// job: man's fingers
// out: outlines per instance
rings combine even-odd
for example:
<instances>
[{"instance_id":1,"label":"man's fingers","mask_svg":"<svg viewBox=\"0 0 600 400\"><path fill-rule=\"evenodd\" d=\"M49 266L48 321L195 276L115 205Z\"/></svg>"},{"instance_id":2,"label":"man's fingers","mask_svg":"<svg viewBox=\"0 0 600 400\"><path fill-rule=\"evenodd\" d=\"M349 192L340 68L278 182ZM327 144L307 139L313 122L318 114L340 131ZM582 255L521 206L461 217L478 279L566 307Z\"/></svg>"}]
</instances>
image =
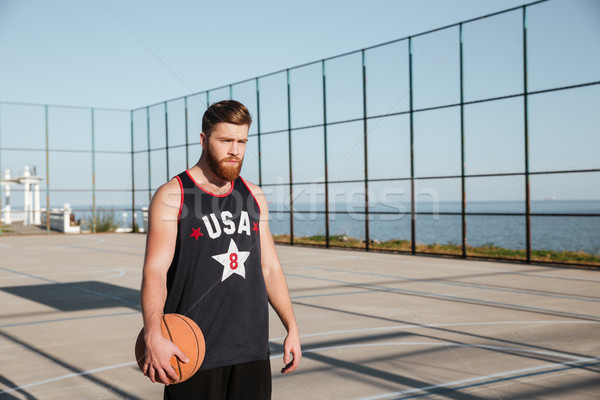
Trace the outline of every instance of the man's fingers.
<instances>
[{"instance_id":1,"label":"man's fingers","mask_svg":"<svg viewBox=\"0 0 600 400\"><path fill-rule=\"evenodd\" d=\"M149 365L147 370L148 374L147 375L154 384L156 382L155 377L155 372L154 367Z\"/></svg>"},{"instance_id":2,"label":"man's fingers","mask_svg":"<svg viewBox=\"0 0 600 400\"><path fill-rule=\"evenodd\" d=\"M293 361L284 366L281 371L282 374L285 374L291 372L297 368L297 362Z\"/></svg>"},{"instance_id":3,"label":"man's fingers","mask_svg":"<svg viewBox=\"0 0 600 400\"><path fill-rule=\"evenodd\" d=\"M188 363L190 361L188 357L181 351L179 351L176 355L179 360L185 363Z\"/></svg>"},{"instance_id":4,"label":"man's fingers","mask_svg":"<svg viewBox=\"0 0 600 400\"><path fill-rule=\"evenodd\" d=\"M300 357L294 357L292 361L287 366L286 364L285 373L286 373L294 371L298 366Z\"/></svg>"},{"instance_id":5,"label":"man's fingers","mask_svg":"<svg viewBox=\"0 0 600 400\"><path fill-rule=\"evenodd\" d=\"M295 370L298 366L300 361L301 355L301 353L294 353L294 357L292 363L292 367L290 368L290 372L291 371Z\"/></svg>"},{"instance_id":6,"label":"man's fingers","mask_svg":"<svg viewBox=\"0 0 600 400\"><path fill-rule=\"evenodd\" d=\"M156 381L160 383L164 383L167 381L165 373L163 369L162 368L158 368L156 371Z\"/></svg>"},{"instance_id":7,"label":"man's fingers","mask_svg":"<svg viewBox=\"0 0 600 400\"><path fill-rule=\"evenodd\" d=\"M178 381L179 379L179 377L175 370L174 370L170 364L169 365L165 370L166 374L168 377L168 383L174 383ZM167 383L167 381L164 382Z\"/></svg>"},{"instance_id":8,"label":"man's fingers","mask_svg":"<svg viewBox=\"0 0 600 400\"><path fill-rule=\"evenodd\" d=\"M172 369L173 368L169 365L170 366L164 369L160 368L158 372L159 376L159 382L165 384L171 383L176 380L177 380L177 376ZM175 376L173 377L171 376L172 372Z\"/></svg>"},{"instance_id":9,"label":"man's fingers","mask_svg":"<svg viewBox=\"0 0 600 400\"><path fill-rule=\"evenodd\" d=\"M165 369L161 366L156 367L152 365L148 365L146 374L150 380L154 383L159 382L157 383L168 384L177 383L179 380L179 376L169 363Z\"/></svg>"},{"instance_id":10,"label":"man's fingers","mask_svg":"<svg viewBox=\"0 0 600 400\"><path fill-rule=\"evenodd\" d=\"M290 361L290 352L286 350L284 353L284 357L283 358L284 364L288 364Z\"/></svg>"},{"instance_id":11,"label":"man's fingers","mask_svg":"<svg viewBox=\"0 0 600 400\"><path fill-rule=\"evenodd\" d=\"M288 373L294 371L298 366L301 356L302 356L301 351L298 351L293 348L292 347L291 352L293 358L290 359L290 353L286 352L284 356L284 360L285 366L282 368L281 373Z\"/></svg>"}]
</instances>

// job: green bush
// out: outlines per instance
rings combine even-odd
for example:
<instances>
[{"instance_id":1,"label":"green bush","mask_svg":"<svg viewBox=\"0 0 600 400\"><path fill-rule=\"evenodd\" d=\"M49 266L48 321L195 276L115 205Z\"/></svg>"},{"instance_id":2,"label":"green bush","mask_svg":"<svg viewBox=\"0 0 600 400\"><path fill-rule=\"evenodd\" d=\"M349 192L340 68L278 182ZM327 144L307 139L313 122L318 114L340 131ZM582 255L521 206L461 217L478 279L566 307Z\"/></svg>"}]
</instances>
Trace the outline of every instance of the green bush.
<instances>
[{"instance_id":1,"label":"green bush","mask_svg":"<svg viewBox=\"0 0 600 400\"><path fill-rule=\"evenodd\" d=\"M114 209L106 210L102 209L98 209L96 215L97 213L96 220L96 232L112 232L116 230L120 226L120 222L117 218Z\"/></svg>"},{"instance_id":2,"label":"green bush","mask_svg":"<svg viewBox=\"0 0 600 400\"><path fill-rule=\"evenodd\" d=\"M14 232L13 230L8 227L4 225L0 226L0 233L10 233Z\"/></svg>"}]
</instances>

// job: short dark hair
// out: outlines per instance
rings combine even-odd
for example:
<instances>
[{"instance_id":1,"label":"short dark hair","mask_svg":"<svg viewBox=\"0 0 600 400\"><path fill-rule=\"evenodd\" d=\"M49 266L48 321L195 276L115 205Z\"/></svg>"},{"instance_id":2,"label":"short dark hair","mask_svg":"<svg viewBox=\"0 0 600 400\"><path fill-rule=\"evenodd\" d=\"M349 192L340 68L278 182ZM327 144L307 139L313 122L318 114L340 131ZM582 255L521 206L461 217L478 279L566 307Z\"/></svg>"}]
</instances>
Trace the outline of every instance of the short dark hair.
<instances>
[{"instance_id":1,"label":"short dark hair","mask_svg":"<svg viewBox=\"0 0 600 400\"><path fill-rule=\"evenodd\" d=\"M235 100L224 100L211 104L203 115L202 124L202 131L208 137L215 125L219 123L228 123L236 125L245 125L250 126L252 122L251 116L247 108L241 103Z\"/></svg>"}]
</instances>

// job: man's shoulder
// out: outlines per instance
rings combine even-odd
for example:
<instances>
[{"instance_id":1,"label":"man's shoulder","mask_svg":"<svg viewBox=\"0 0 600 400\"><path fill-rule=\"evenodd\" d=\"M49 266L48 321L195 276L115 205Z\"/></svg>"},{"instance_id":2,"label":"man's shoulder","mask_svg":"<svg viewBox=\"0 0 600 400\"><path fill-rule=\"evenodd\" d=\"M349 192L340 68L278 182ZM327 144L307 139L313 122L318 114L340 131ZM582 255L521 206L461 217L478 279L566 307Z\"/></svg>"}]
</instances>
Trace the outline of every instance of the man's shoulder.
<instances>
[{"instance_id":1,"label":"man's shoulder","mask_svg":"<svg viewBox=\"0 0 600 400\"><path fill-rule=\"evenodd\" d=\"M178 206L181 200L181 187L176 176L170 180L159 187L153 195L151 203L156 204L161 204L169 206Z\"/></svg>"},{"instance_id":2,"label":"man's shoulder","mask_svg":"<svg viewBox=\"0 0 600 400\"><path fill-rule=\"evenodd\" d=\"M181 188L179 181L178 176L171 178L168 182L167 182L162 185L157 189L156 193L160 192L158 191L164 192L169 191L176 191L180 194L180 186Z\"/></svg>"},{"instance_id":3,"label":"man's shoulder","mask_svg":"<svg viewBox=\"0 0 600 400\"><path fill-rule=\"evenodd\" d=\"M261 194L262 194L262 190L259 186L244 178L240 176L241 179L248 188L254 195Z\"/></svg>"},{"instance_id":4,"label":"man's shoulder","mask_svg":"<svg viewBox=\"0 0 600 400\"><path fill-rule=\"evenodd\" d=\"M262 214L268 211L268 205L266 200L265 195L261 187L251 182L244 179L244 178L240 177L254 198Z\"/></svg>"}]
</instances>

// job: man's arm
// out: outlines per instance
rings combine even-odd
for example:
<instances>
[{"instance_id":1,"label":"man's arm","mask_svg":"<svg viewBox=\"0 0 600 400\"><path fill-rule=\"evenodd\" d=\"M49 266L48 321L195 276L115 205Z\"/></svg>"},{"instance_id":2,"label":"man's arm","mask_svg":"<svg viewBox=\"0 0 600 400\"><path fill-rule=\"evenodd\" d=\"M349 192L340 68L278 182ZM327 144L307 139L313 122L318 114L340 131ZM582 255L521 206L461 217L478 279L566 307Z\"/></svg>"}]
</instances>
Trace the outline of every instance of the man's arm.
<instances>
[{"instance_id":1,"label":"man's arm","mask_svg":"<svg viewBox=\"0 0 600 400\"><path fill-rule=\"evenodd\" d=\"M259 227L261 247L261 264L269 301L271 305L278 315L288 333L284 342L284 356L283 360L285 365L280 372L285 373L291 372L297 368L302 355L298 328L293 309L285 276L276 252L275 246L268 222L268 206L263 192L258 186L248 183L250 189L254 195L259 205L261 213Z\"/></svg>"},{"instance_id":2,"label":"man's arm","mask_svg":"<svg viewBox=\"0 0 600 400\"><path fill-rule=\"evenodd\" d=\"M167 294L166 280L167 272L172 262L175 250L177 233L177 223L181 194L178 181L174 179L158 189L152 199L149 210L149 228L146 246L141 293L141 300L144 325L144 337L146 345L145 359L142 370L144 374L150 378L152 382L158 382L166 384L172 383L178 380L177 374L170 365L170 360L174 354L185 363L188 359L177 346L162 336L161 329L161 322Z\"/></svg>"}]
</instances>

